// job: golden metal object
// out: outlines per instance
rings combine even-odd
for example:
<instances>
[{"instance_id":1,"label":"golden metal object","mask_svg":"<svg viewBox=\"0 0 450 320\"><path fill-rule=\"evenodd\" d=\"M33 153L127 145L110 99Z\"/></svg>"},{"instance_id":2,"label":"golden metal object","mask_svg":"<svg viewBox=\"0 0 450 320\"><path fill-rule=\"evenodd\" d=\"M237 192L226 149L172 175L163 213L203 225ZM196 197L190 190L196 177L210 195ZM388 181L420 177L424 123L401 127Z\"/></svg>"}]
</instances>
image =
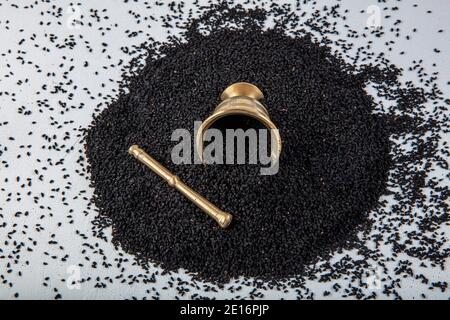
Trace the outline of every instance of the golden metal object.
<instances>
[{"instance_id":1,"label":"golden metal object","mask_svg":"<svg viewBox=\"0 0 450 320\"><path fill-rule=\"evenodd\" d=\"M272 135L273 133L272 140L275 144L275 148L272 145L271 158L273 164L278 161L281 151L282 144L278 128L276 126L271 120L267 110L259 100L263 99L263 94L259 88L252 84L244 82L239 82L231 85L224 90L220 97L222 101L215 109L213 113L202 123L198 130L196 137L196 149L201 161L203 162L203 145L204 135L207 129L217 120L223 117L233 115L242 115L252 117L264 124L270 131Z\"/></svg>"},{"instance_id":2,"label":"golden metal object","mask_svg":"<svg viewBox=\"0 0 450 320\"><path fill-rule=\"evenodd\" d=\"M128 152L139 161L144 164L169 184L169 186L173 187L183 194L187 198L217 222L221 228L226 228L231 223L232 215L221 210L211 203L206 199L183 183L178 177L174 175L158 162L136 145L134 145L129 148Z\"/></svg>"}]
</instances>

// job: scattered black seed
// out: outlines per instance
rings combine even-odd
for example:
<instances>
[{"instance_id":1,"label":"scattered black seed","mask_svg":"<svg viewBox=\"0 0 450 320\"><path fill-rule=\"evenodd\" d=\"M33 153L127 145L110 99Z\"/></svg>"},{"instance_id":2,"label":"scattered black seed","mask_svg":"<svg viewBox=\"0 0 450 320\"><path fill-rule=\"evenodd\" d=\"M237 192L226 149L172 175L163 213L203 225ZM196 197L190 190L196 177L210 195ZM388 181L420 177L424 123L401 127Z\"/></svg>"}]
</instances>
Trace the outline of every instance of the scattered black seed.
<instances>
[{"instance_id":1,"label":"scattered black seed","mask_svg":"<svg viewBox=\"0 0 450 320\"><path fill-rule=\"evenodd\" d=\"M81 8L80 31L65 30L68 8L43 0L24 5L1 3L0 29L14 41L13 47L2 49L0 108L6 119L0 119L1 204L0 211L1 244L0 251L2 297L19 297L18 286L33 276L42 286L38 293L58 299L65 296L61 289L66 288L65 268L69 265L80 266L82 290L71 293L83 294L89 290L111 294L111 285L145 287L141 293L133 291L132 298L181 298L204 299L223 296L238 299L262 299L277 291L276 297L316 298L324 296L374 299L380 297L402 298L412 282L415 297L448 297L448 196L448 93L438 87L439 69L428 70L422 60L397 67L385 59L386 54L371 51L375 40L381 40L386 52L401 52L393 39L406 37L401 20L403 3L396 1L395 5L378 3L385 13L380 29L351 30L345 20L349 11L338 0L334 6L323 6L314 1L298 1L289 5L255 3L263 9L246 14L239 7L230 10L225 6L216 6L211 10L196 3L191 10L182 2L137 4L133 1L123 1L127 30L118 32L119 24L104 8L90 8L90 4L72 3ZM214 224L175 193L169 198L170 189L131 159L122 154L110 163L128 163L129 168L123 172L135 174L141 186L133 196L124 191L136 190L136 184L124 190L121 205L116 200L106 208L96 200L90 203L91 191L87 186L86 160L80 140L83 136L77 114L97 114L109 106L97 122L109 115L114 125L122 121L119 105L143 112L143 119L154 121L150 116L159 110L173 110L165 117L154 117L168 126L184 121L173 116L188 114L202 119L217 104L217 94L236 77L259 84L266 93L266 102L272 115L287 130L283 135L289 145L299 144L311 154L299 154L297 163L292 162L296 148L290 147L284 155L287 168L300 168L281 189L287 191L258 213L248 206L237 208L240 202L253 196L255 207L262 208L261 197L255 190L266 190L267 186L253 167L202 168L177 166L170 168L227 208L235 208L239 218L231 232L242 230L244 222L262 216L275 227L265 232L276 234L298 229L276 230L287 221L298 222L298 213L307 213L312 203L299 204L299 197L306 197L315 186L325 198L317 203L323 208L336 203L339 210L356 203L353 221L349 213L340 218L330 211L320 211L315 221L306 215L310 230L320 230L321 224L330 229L339 220L350 233L337 232L333 245L329 234L321 249L316 243L298 257L289 257L280 269L260 265L259 257L250 265L244 256L237 262L222 262L206 256L206 261L237 266L228 273L209 274L205 266L197 268L197 278L213 280L216 284L196 280L183 272L169 272L181 265L195 271L199 260L187 263L179 247L164 247L176 254L169 258L155 254L154 239L149 242L137 262L121 251L111 252L108 226L116 224L113 241L133 254L142 246L131 232L137 228L146 234L146 223L157 217L170 222L174 215L186 219L190 229L180 231L190 240L198 240L202 234L217 234ZM262 46L254 40L276 38L282 44L285 33L289 33L297 44L286 54L292 61L276 57L279 80L300 73L285 66L306 64L301 54L293 56L294 47L307 49L318 59L304 68L311 70L337 67L318 84L327 89L319 100L314 86L304 93L292 90L291 83L303 84L318 78L313 72L288 81L282 86L265 79L274 73L273 68L263 74L248 74L248 70L259 73L261 66L249 66L245 58L232 68L229 62L214 75L197 61L179 74L144 75L145 70L158 70L157 61L167 70L179 70L186 62L170 67L162 54L181 59L176 54L204 43L198 54L212 67L232 53L233 42ZM145 128L151 135L137 134L132 127L119 146L136 138L170 167L170 135L163 139L158 135L170 132L168 128ZM332 81L341 78L351 80L345 90L353 93L344 101L356 101L358 96L364 97L356 115L345 118L346 109L332 98L341 97L342 89L330 95L330 82L337 88L343 85ZM175 38L163 45L153 42L154 26L159 24L169 34L175 34L188 23L191 27L179 45ZM358 141L363 143L349 153L359 161L338 165L338 153L325 150L325 146L352 146ZM132 220L129 204L149 190L149 195L164 194L165 200L143 209L152 199L147 198ZM27 21L26 27L18 29L14 19L5 19L9 9L25 16L29 10L39 11L40 19ZM381 268L382 288L374 291L364 282L372 267ZM230 35L227 49L215 51L217 58L204 55L215 46L212 35ZM241 179L246 175L250 177L239 191L231 187L225 195L212 191L232 181ZM275 32L253 35L268 15L278 21ZM117 51L134 58L119 90L115 89L116 71L125 69L128 62ZM328 196L347 194L358 180L367 182L344 203L338 195L332 202ZM143 78L168 80L168 84L149 82L147 96L135 82ZM257 278L278 279L268 282L247 277L217 285L237 274L254 274L260 268ZM110 44L110 37L121 33L128 45L117 49ZM117 186L109 180L110 187L117 192L126 178L111 168L110 176L117 176ZM319 127L318 135L327 137L324 142L313 136L312 123L329 123L331 128ZM302 130L293 119L286 124L284 108L307 124ZM377 173L375 180L359 179L355 168ZM309 178L296 198L286 190L297 193L295 177ZM128 127L123 125L109 137L99 126L93 129L109 138L122 136ZM219 184L202 185L202 180L213 181L223 175L222 169L232 174ZM124 92L134 87L138 103L116 100L131 97ZM249 56L275 54L271 44L259 52L250 51ZM416 83L401 83L402 73L416 74ZM180 239L171 233L176 226L170 226L163 234L172 235L165 242L179 243ZM287 235L284 245L295 240L307 240L309 235ZM222 31L226 22L239 22L235 32ZM345 170L350 174L342 188L335 188ZM298 106L309 92L316 93L315 100ZM236 248L250 248L249 255L255 254L250 239ZM272 259L277 262L288 250L282 246ZM87 76L99 80L97 87L82 82ZM188 92L185 100L198 105L183 104L178 89ZM367 39L365 47L357 48L353 42L358 38ZM356 137L349 136L348 123L356 124ZM93 228L94 238L86 225L98 212ZM291 204L276 205L281 198L295 199ZM165 223L162 219L154 228L157 237ZM186 74L194 65L205 74ZM152 262L169 262L163 269L153 267ZM370 168L363 166L376 159L386 159ZM291 138L300 132L307 133L304 140ZM374 199L365 203L360 193L369 188L366 199ZM310 115L305 111L317 106L320 112ZM315 181L319 175L324 177L325 187ZM195 31L201 29L210 36L200 37ZM293 275L289 280L280 281L290 270ZM155 92L160 89L176 88L174 92ZM100 41L91 41L91 33L100 36ZM388 147L390 153L371 154ZM324 290L314 287L317 282L325 283ZM266 214L271 209L282 214L275 216ZM22 136L15 127L27 128ZM158 7L170 12L161 16ZM250 185L261 180L261 188ZM250 189L243 199L235 198ZM301 265L294 267L290 263L299 260ZM281 182L285 174L273 178ZM204 16L199 20L191 20L196 15ZM299 209L288 213L283 208ZM331 111L325 119L323 110ZM348 120L342 125L333 121ZM369 85L376 89L368 94ZM257 239L263 237L254 229ZM37 268L45 273L35 275ZM373 127L366 126L371 118ZM233 256L226 252L220 256Z\"/></svg>"}]
</instances>

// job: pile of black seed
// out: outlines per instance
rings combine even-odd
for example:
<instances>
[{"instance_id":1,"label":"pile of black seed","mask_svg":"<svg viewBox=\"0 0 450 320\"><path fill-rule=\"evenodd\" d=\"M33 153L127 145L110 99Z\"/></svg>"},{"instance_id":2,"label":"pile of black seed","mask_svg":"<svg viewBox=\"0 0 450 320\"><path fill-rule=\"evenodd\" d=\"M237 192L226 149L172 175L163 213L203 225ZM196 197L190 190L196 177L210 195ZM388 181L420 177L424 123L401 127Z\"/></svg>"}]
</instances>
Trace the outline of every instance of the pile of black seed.
<instances>
[{"instance_id":1,"label":"pile of black seed","mask_svg":"<svg viewBox=\"0 0 450 320\"><path fill-rule=\"evenodd\" d=\"M408 130L414 121L407 117L388 116L375 113L373 99L365 90L368 80L389 84L398 72L393 66L356 68L333 54L327 45L318 43L307 33L287 35L282 27L264 28L265 13L261 10L231 10L223 19L237 24L235 28L214 19L193 20L182 39L173 38L165 44L147 43L148 55L144 65L126 79L126 88L94 121L87 134L85 147L95 194L94 202L99 210L98 224L113 227L113 242L145 263L149 261L169 270L185 269L203 279L222 282L234 277L249 276L265 279L278 279L301 274L305 266L343 247L353 247L358 231L370 227L369 212L380 206L379 199L386 191L389 171L392 165L390 136ZM170 140L174 129L185 128L193 132L194 121L205 119L219 102L218 96L228 85L240 81L250 82L262 89L271 118L279 127L283 142L279 173L272 176L261 176L258 165L174 165L171 160L172 147L179 142ZM220 230L211 219L126 152L133 143L139 145L189 185L221 208L233 214L235 220L228 230Z\"/></svg>"}]
</instances>

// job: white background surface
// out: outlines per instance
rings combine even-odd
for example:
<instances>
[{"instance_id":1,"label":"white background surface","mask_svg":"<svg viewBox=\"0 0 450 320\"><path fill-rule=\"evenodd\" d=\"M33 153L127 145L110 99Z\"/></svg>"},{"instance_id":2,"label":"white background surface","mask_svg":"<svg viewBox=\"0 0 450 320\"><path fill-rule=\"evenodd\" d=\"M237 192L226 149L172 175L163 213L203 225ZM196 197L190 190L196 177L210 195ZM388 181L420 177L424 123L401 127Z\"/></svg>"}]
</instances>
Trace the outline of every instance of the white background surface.
<instances>
[{"instance_id":1,"label":"white background surface","mask_svg":"<svg viewBox=\"0 0 450 320\"><path fill-rule=\"evenodd\" d=\"M168 276L159 276L155 285L136 284L132 286L115 282L104 289L94 288L96 280L81 284L81 289L69 290L64 281L68 276L68 268L81 262L85 266L80 270L82 278L90 277L104 279L122 274L119 268L101 266L102 258L97 252L101 249L112 265L119 254L110 243L94 238L91 234L91 222L95 215L95 210L86 211L88 200L92 193L87 180L75 173L80 168L77 162L82 149L78 129L88 127L97 104L105 101L104 97L112 92L121 76L121 69L111 66L123 59L125 64L130 58L119 49L139 44L146 39L145 32L157 39L163 39L166 35L159 21L138 23L128 12L130 9L142 15L151 14L157 17L167 12L164 8L147 10L144 5L135 3L126 5L118 1L106 1L94 0L79 5L85 23L91 21L94 27L81 26L78 30L69 28L67 22L73 14L69 9L70 1L58 1L58 5L67 10L50 19L49 15L41 16L41 11L52 10L50 4L40 4L31 9L16 9L13 4L23 7L35 1L2 1L0 8L0 31L2 43L0 53L8 53L0 59L0 123L7 121L8 125L0 127L0 150L4 151L0 158L0 203L2 218L0 218L0 274L14 285L0 284L0 299L10 299L18 292L21 298L51 299L56 296L55 288L67 299L151 297L145 292L153 286L158 289L167 285ZM420 7L412 8L413 1L394 2L401 10L387 13L394 17L380 20L387 33L383 39L373 38L373 52L383 51L392 62L407 69L414 60L424 59L425 72L440 71L438 85L450 98L450 87L446 84L450 79L450 3L446 0L416 1ZM347 23L352 29L363 31L369 16L365 11L369 5L378 4L374 1L342 1L341 12L349 8ZM404 298L416 298L421 290L420 283L405 279L400 290ZM43 149L41 145L46 145L43 135L57 135L54 142L69 152ZM449 269L443 270L423 270L430 278L449 281ZM129 258L124 276L136 275L143 271L133 263L133 256L124 255ZM288 293L273 291L264 292L267 298L294 298L296 293L292 290ZM397 18L401 20L402 38L396 39L388 31ZM73 81L70 92L48 93L60 82ZM56 42L62 44L72 34L78 43L74 48L56 49ZM319 293L331 287L332 283L322 284L309 281L308 286ZM90 8L98 8L100 16L106 15L110 18L97 23L91 15ZM31 145L32 158L24 156L17 160L17 154L25 154L28 149L20 149L19 145ZM161 291L161 297L171 299L177 294L175 289ZM64 101L73 108L61 115L59 101ZM45 202L34 203L33 197L41 192L46 193ZM385 50L385 44L390 38L396 41L391 52ZM235 296L225 291L218 294L204 294L210 296L229 298ZM63 130L58 130L50 123L74 121L65 125ZM137 37L128 38L127 29L134 31L143 30ZM22 107L33 112L30 116L24 116L16 111ZM32 187L21 188L27 177L33 178ZM406 72L404 79L416 81L414 72ZM447 298L436 289L429 297ZM89 53L82 40L88 40L94 52ZM111 27L104 37L98 27ZM49 33L58 36L55 44L49 41ZM39 181L34 169L45 175L43 181ZM108 43L107 54L101 52L103 42ZM53 189L69 187L64 195ZM248 287L239 295L244 296L254 288ZM86 241L99 248L82 247ZM358 45L363 45L366 38L355 39ZM95 270L88 266L96 260L98 266ZM52 25L39 25L41 21L52 21ZM84 197L77 196L81 190L88 190ZM84 233L89 240L84 240L76 231ZM58 241L58 245L49 244L53 237ZM25 59L25 64L15 58L20 55ZM41 164L29 161L37 158L41 159ZM27 83L19 86L17 82L26 79ZM408 34L412 37L408 42L403 38ZM17 252L16 243L24 244ZM42 100L50 107L40 107ZM70 257L65 261L60 261L66 254ZM441 53L434 53L433 48L439 48ZM82 67L85 61L90 62L88 67ZM54 165L62 158L63 165ZM48 76L46 72L54 72L55 76ZM334 3L331 1L317 1L321 3ZM33 33L36 41L29 40ZM436 33L440 29L445 29L444 33ZM16 176L22 177L17 184ZM26 40L19 46L20 39ZM84 248L88 254L81 254ZM85 255L91 258L86 262ZM407 54L400 56L402 50ZM48 90L41 89L44 84ZM45 281L49 287L42 286ZM101 12L106 7L108 12Z\"/></svg>"}]
</instances>

